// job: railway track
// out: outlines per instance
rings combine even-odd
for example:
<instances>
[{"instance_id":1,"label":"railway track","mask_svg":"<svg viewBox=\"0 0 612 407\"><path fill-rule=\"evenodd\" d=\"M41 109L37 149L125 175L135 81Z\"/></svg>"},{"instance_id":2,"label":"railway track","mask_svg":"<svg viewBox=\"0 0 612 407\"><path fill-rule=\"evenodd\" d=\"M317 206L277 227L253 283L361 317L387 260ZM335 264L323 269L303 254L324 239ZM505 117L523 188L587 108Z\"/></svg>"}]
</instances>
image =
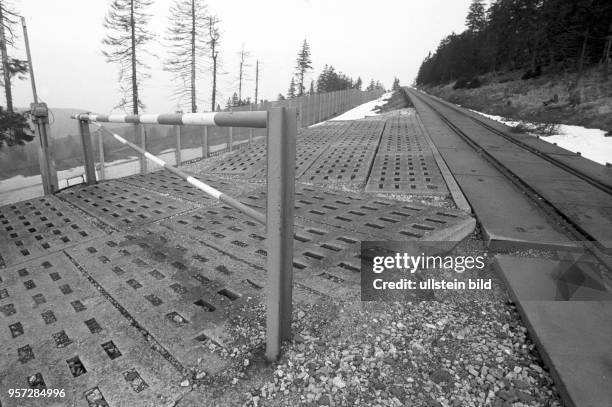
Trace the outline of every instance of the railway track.
<instances>
[{"instance_id":1,"label":"railway track","mask_svg":"<svg viewBox=\"0 0 612 407\"><path fill-rule=\"evenodd\" d=\"M510 133L500 125L446 102L407 88L405 93L414 103L419 113L430 127L441 152L480 221L491 248L494 235L512 245L525 236L526 247L537 247L541 237L552 237L540 246L558 252L551 259L496 254L493 267L504 280L508 291L552 375L566 406L608 405L612 393L606 385L611 375L609 338L612 333L609 324L612 312L612 170L531 136ZM523 235L514 231L515 227L537 224L543 233L528 232ZM507 201L511 204L498 205Z\"/></svg>"},{"instance_id":2,"label":"railway track","mask_svg":"<svg viewBox=\"0 0 612 407\"><path fill-rule=\"evenodd\" d=\"M608 270L608 279L612 274L612 190L612 170L604 167L600 174L595 174L589 166L586 171L559 160L552 154L547 154L541 150L523 141L518 137L507 133L449 103L409 90L408 95L417 98L425 104L455 133L505 176L522 192L553 222L561 226L570 239L578 243L605 265ZM525 178L518 168L521 164L509 165L512 158L496 149L496 144L507 149L509 145L516 149L520 149L522 161L530 160L532 164L540 165L547 173L547 177L557 179L565 179L567 184L574 189L567 192L573 202L580 202L578 206L568 204L564 198L560 201L555 199L559 195L553 193L552 188L539 183L543 178ZM587 222L575 211L583 208L595 208L597 216ZM465 125L466 121L475 125L480 135L476 137L473 133L468 132ZM521 137L530 140L532 136Z\"/></svg>"}]
</instances>

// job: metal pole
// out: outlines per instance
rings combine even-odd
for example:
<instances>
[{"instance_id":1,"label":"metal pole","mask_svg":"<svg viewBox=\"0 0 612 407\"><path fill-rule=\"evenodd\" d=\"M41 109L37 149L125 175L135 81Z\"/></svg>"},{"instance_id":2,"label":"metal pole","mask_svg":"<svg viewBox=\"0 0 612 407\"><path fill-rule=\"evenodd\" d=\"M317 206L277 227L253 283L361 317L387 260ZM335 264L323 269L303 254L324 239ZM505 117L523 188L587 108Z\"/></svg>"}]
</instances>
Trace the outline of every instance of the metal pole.
<instances>
[{"instance_id":1,"label":"metal pole","mask_svg":"<svg viewBox=\"0 0 612 407\"><path fill-rule=\"evenodd\" d=\"M29 40L25 19L22 15L21 19L24 37L26 52L27 57L30 77L34 103L38 103L37 93L33 68L33 66L30 49Z\"/></svg>"},{"instance_id":2,"label":"metal pole","mask_svg":"<svg viewBox=\"0 0 612 407\"><path fill-rule=\"evenodd\" d=\"M228 130L228 139L229 137L228 146L228 150L231 152L233 149L233 127L229 127Z\"/></svg>"},{"instance_id":3,"label":"metal pole","mask_svg":"<svg viewBox=\"0 0 612 407\"><path fill-rule=\"evenodd\" d=\"M293 259L293 212L295 197L295 168L297 125L296 108L275 108L270 110L268 121L267 160L267 238L266 329L266 358L270 361L275 361L280 357L281 341L291 338Z\"/></svg>"},{"instance_id":4,"label":"metal pole","mask_svg":"<svg viewBox=\"0 0 612 407\"><path fill-rule=\"evenodd\" d=\"M140 140L140 145L142 150L146 150L146 135L145 130L143 125L139 124L135 124L134 126L135 140ZM140 159L140 170L141 174L146 174L147 170L147 162L145 158L141 156Z\"/></svg>"},{"instance_id":5,"label":"metal pole","mask_svg":"<svg viewBox=\"0 0 612 407\"><path fill-rule=\"evenodd\" d=\"M251 145L253 140L254 129L253 128L249 128L249 145ZM253 109L253 105L251 104L249 104L249 110L252 111Z\"/></svg>"},{"instance_id":6,"label":"metal pole","mask_svg":"<svg viewBox=\"0 0 612 407\"><path fill-rule=\"evenodd\" d=\"M99 158L100 163L99 166L99 179L104 181L105 177L105 165L104 146L102 134L99 131L98 133Z\"/></svg>"},{"instance_id":7,"label":"metal pole","mask_svg":"<svg viewBox=\"0 0 612 407\"><path fill-rule=\"evenodd\" d=\"M208 126L204 126L204 130L202 134L202 157L204 158L208 158L209 156L208 137Z\"/></svg>"},{"instance_id":8,"label":"metal pole","mask_svg":"<svg viewBox=\"0 0 612 407\"><path fill-rule=\"evenodd\" d=\"M181 153L181 130L180 126L175 126L176 147L176 167L180 167L182 162Z\"/></svg>"},{"instance_id":9,"label":"metal pole","mask_svg":"<svg viewBox=\"0 0 612 407\"><path fill-rule=\"evenodd\" d=\"M44 193L46 195L54 194L58 189L58 183L57 174L55 168L55 164L50 152L49 143L48 109L46 103L31 103L31 111L34 118L35 130L40 142L38 150L39 162Z\"/></svg>"},{"instance_id":10,"label":"metal pole","mask_svg":"<svg viewBox=\"0 0 612 407\"><path fill-rule=\"evenodd\" d=\"M96 182L96 175L95 170L93 150L89 125L88 121L79 120L78 123L82 146L84 162L84 166L87 185L94 185Z\"/></svg>"}]
</instances>

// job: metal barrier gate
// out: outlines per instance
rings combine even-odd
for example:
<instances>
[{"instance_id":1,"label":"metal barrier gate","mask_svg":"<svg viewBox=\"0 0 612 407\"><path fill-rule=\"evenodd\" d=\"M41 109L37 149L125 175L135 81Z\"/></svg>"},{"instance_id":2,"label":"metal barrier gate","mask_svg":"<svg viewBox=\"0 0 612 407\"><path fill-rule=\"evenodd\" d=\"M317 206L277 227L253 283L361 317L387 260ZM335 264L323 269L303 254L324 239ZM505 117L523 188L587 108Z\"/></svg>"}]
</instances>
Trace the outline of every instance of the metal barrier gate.
<instances>
[{"instance_id":1,"label":"metal barrier gate","mask_svg":"<svg viewBox=\"0 0 612 407\"><path fill-rule=\"evenodd\" d=\"M277 360L280 356L281 342L291 338L293 263L293 213L295 197L295 175L297 120L297 112L295 108L280 107L262 111L173 114L111 115L78 114L70 117L78 120L84 155L86 182L91 185L96 183L96 176L91 136L89 124L95 124L120 142L128 146L143 156L182 178L192 185L209 195L231 206L266 226L267 262L266 305L266 356L269 361ZM104 127L98 123L119 123L205 126L267 128L267 209L265 214L251 208L246 205L166 163L162 160Z\"/></svg>"}]
</instances>

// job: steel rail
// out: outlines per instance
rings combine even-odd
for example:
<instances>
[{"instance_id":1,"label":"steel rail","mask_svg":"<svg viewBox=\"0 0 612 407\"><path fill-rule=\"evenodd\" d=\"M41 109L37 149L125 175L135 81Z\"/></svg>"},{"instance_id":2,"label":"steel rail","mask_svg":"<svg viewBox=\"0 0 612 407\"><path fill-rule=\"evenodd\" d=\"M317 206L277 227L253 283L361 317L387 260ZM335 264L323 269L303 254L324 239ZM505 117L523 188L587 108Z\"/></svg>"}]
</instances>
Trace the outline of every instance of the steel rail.
<instances>
[{"instance_id":1,"label":"steel rail","mask_svg":"<svg viewBox=\"0 0 612 407\"><path fill-rule=\"evenodd\" d=\"M165 169L183 179L193 186L201 190L210 196L229 205L262 224L266 226L266 215L261 213L231 197L221 192L209 185L172 166L159 158L104 127L100 123L93 122L93 124L109 134L117 140L133 149L151 161L161 166ZM84 120L82 117L78 120Z\"/></svg>"},{"instance_id":2,"label":"steel rail","mask_svg":"<svg viewBox=\"0 0 612 407\"><path fill-rule=\"evenodd\" d=\"M438 100L437 98L432 97L436 102L470 119L477 124L491 132L543 159L566 171L608 194L612 196L612 186L593 178L587 174L556 159L548 155L533 147L528 145L498 129L486 123L480 119L460 110L460 109L447 102Z\"/></svg>"},{"instance_id":3,"label":"steel rail","mask_svg":"<svg viewBox=\"0 0 612 407\"><path fill-rule=\"evenodd\" d=\"M560 210L555 207L553 203L548 201L524 181L501 163L481 146L475 142L460 129L446 116L433 106L431 102L421 95L415 95L426 105L454 132L496 168L514 184L518 188L525 193L536 206L542 210L543 214L552 220L562 225L565 233L586 250L592 254L609 273L612 272L612 259L605 249L598 244L597 240ZM607 279L611 278L609 274L605 278Z\"/></svg>"}]
</instances>

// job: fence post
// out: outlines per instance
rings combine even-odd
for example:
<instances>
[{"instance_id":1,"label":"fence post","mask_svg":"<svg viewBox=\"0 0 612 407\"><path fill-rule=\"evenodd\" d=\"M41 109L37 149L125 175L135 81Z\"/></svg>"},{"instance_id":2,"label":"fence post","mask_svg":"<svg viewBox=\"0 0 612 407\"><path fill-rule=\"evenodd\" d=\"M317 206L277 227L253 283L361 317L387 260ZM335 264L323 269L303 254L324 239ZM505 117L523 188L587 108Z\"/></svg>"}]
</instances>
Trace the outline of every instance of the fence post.
<instances>
[{"instance_id":1,"label":"fence post","mask_svg":"<svg viewBox=\"0 0 612 407\"><path fill-rule=\"evenodd\" d=\"M140 147L146 151L146 132L144 126L141 124L135 124L134 129L136 137L135 138L136 140L140 139ZM140 156L140 164L141 174L147 174L147 160L144 156Z\"/></svg>"},{"instance_id":2,"label":"fence post","mask_svg":"<svg viewBox=\"0 0 612 407\"><path fill-rule=\"evenodd\" d=\"M204 126L204 130L202 134L202 157L204 158L208 158L209 156L208 137L208 126Z\"/></svg>"},{"instance_id":3,"label":"fence post","mask_svg":"<svg viewBox=\"0 0 612 407\"><path fill-rule=\"evenodd\" d=\"M89 126L89 122L85 120L79 120L78 122L83 154L84 161L84 165L86 180L87 185L94 185L96 182L96 177L92 144L90 131Z\"/></svg>"},{"instance_id":4,"label":"fence post","mask_svg":"<svg viewBox=\"0 0 612 407\"><path fill-rule=\"evenodd\" d=\"M249 128L249 145L251 145L253 140L254 130L253 128ZM249 111L253 111L253 105L251 104L249 104Z\"/></svg>"},{"instance_id":5,"label":"fence post","mask_svg":"<svg viewBox=\"0 0 612 407\"><path fill-rule=\"evenodd\" d=\"M229 127L228 130L228 151L230 151L230 153L233 149L233 127Z\"/></svg>"},{"instance_id":6,"label":"fence post","mask_svg":"<svg viewBox=\"0 0 612 407\"><path fill-rule=\"evenodd\" d=\"M182 162L181 153L181 129L179 125L175 126L176 148L175 156L176 164L177 167L180 167Z\"/></svg>"},{"instance_id":7,"label":"fence post","mask_svg":"<svg viewBox=\"0 0 612 407\"><path fill-rule=\"evenodd\" d=\"M277 360L280 355L281 341L291 338L293 265L293 212L295 197L295 171L297 124L297 113L295 108L272 108L268 115L267 162L267 247L266 318L266 358L271 361Z\"/></svg>"},{"instance_id":8,"label":"fence post","mask_svg":"<svg viewBox=\"0 0 612 407\"><path fill-rule=\"evenodd\" d=\"M104 143L103 136L100 131L97 131L98 138L99 158L99 172L98 170L99 175L98 179L100 180L104 180L105 178L105 162L104 147Z\"/></svg>"},{"instance_id":9,"label":"fence post","mask_svg":"<svg viewBox=\"0 0 612 407\"><path fill-rule=\"evenodd\" d=\"M42 181L45 195L54 194L58 189L58 184L57 175L53 158L49 146L49 136L48 131L49 127L48 110L46 103L32 103L31 108L34 118L34 126L36 134L39 138L38 155Z\"/></svg>"}]
</instances>

